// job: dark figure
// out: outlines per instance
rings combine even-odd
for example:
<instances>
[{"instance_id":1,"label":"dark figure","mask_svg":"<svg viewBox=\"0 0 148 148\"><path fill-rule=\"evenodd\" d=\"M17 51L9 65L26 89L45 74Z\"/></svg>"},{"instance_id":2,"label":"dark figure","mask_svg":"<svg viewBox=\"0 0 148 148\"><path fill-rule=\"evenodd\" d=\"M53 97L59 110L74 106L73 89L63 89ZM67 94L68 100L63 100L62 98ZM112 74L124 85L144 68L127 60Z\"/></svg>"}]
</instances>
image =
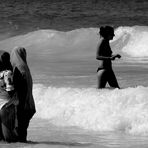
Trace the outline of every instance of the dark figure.
<instances>
[{"instance_id":1,"label":"dark figure","mask_svg":"<svg viewBox=\"0 0 148 148\"><path fill-rule=\"evenodd\" d=\"M18 125L18 140L21 142L26 142L27 140L27 130L30 121L36 111L35 109L35 105L32 93L32 89L33 85L32 78L29 68L27 64L26 57L27 57L25 48L21 47L18 47L11 51L11 62L13 69L14 76L13 79L14 83L14 87L16 91L19 102L18 109L17 107Z\"/></svg>"},{"instance_id":2,"label":"dark figure","mask_svg":"<svg viewBox=\"0 0 148 148\"><path fill-rule=\"evenodd\" d=\"M12 70L12 67L10 61L10 54L7 52L3 50L0 50L0 71L7 70Z\"/></svg>"},{"instance_id":3,"label":"dark figure","mask_svg":"<svg viewBox=\"0 0 148 148\"><path fill-rule=\"evenodd\" d=\"M105 88L107 81L111 87L115 88L119 88L119 86L115 75L112 68L112 60L115 60L117 58L121 58L121 56L119 54L113 55L112 52L109 42L109 41L113 39L114 35L114 29L110 26L104 26L106 27L101 27L100 30L99 35L100 33L101 42L98 47L97 50L96 59L99 60L99 64L97 72L98 80L98 88Z\"/></svg>"},{"instance_id":4,"label":"dark figure","mask_svg":"<svg viewBox=\"0 0 148 148\"><path fill-rule=\"evenodd\" d=\"M9 142L16 142L17 140L17 113L16 115L17 109L18 101L16 96L13 89L13 91L10 90L12 89L7 89L7 87L4 87L3 83L1 82L5 82L8 83L11 88L10 84L11 85L8 81L9 81L10 76L9 74L4 72L4 71L11 72L12 68L10 61L10 56L8 52L0 50L0 76L1 74L0 83L0 139ZM4 78L1 76L4 75Z\"/></svg>"}]
</instances>

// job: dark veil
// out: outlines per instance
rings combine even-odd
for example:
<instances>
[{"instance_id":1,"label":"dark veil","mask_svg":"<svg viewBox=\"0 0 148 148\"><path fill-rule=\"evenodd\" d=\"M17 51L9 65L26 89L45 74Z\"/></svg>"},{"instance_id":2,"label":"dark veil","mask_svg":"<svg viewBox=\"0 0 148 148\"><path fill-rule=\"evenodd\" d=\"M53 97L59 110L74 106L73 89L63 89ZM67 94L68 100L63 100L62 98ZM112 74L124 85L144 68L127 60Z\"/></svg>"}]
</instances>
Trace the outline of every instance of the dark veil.
<instances>
[{"instance_id":1,"label":"dark veil","mask_svg":"<svg viewBox=\"0 0 148 148\"><path fill-rule=\"evenodd\" d=\"M3 50L0 50L0 71L7 70L12 70L12 67L10 61L10 54L7 52Z\"/></svg>"}]
</instances>

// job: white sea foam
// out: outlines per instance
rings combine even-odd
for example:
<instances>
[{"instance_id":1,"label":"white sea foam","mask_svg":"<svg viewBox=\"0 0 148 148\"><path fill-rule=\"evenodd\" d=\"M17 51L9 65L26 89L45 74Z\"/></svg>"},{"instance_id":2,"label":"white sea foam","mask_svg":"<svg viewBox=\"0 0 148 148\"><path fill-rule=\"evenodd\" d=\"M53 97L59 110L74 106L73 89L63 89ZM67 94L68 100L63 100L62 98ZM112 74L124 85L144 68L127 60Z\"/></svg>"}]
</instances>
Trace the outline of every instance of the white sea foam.
<instances>
[{"instance_id":1,"label":"white sea foam","mask_svg":"<svg viewBox=\"0 0 148 148\"><path fill-rule=\"evenodd\" d=\"M131 57L140 57L140 58L144 57L148 57L148 28L146 27L134 26L136 27L119 27L116 31L116 36L114 40L115 41L119 41L118 39L120 38L120 42L116 44L120 44L121 50L124 53L130 56ZM124 45L121 45L122 44ZM138 59L137 60L138 62Z\"/></svg>"},{"instance_id":2,"label":"white sea foam","mask_svg":"<svg viewBox=\"0 0 148 148\"><path fill-rule=\"evenodd\" d=\"M50 120L50 122L59 126L77 126L85 129L97 131L121 131L126 132L132 134L148 134L148 87L139 86L135 88L129 88L118 90L120 89L108 90L98 90L94 88L65 88L47 87L37 83L34 87L34 96L37 110L36 117Z\"/></svg>"}]
</instances>

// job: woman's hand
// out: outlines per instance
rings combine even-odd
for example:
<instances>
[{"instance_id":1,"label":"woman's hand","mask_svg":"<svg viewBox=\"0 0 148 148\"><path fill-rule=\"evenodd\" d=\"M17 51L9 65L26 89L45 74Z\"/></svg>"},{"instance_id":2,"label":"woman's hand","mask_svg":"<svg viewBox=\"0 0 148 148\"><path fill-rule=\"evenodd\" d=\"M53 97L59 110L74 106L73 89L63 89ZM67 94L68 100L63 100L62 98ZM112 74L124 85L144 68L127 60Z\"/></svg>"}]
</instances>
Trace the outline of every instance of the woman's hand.
<instances>
[{"instance_id":1,"label":"woman's hand","mask_svg":"<svg viewBox=\"0 0 148 148\"><path fill-rule=\"evenodd\" d=\"M120 56L122 55L118 54L115 56L120 59L122 57Z\"/></svg>"}]
</instances>

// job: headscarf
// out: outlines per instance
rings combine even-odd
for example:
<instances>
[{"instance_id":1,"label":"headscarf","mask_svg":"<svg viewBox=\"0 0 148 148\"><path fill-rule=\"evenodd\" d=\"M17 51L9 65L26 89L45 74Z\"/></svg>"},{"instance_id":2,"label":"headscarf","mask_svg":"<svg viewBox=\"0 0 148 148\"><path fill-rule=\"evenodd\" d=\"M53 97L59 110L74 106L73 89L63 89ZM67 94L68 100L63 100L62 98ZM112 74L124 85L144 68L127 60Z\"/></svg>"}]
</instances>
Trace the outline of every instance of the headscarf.
<instances>
[{"instance_id":1,"label":"headscarf","mask_svg":"<svg viewBox=\"0 0 148 148\"><path fill-rule=\"evenodd\" d=\"M27 83L27 88L28 86L27 91L26 98L23 99L27 100L25 102L25 106L24 104L25 108L23 109L27 112L29 112L30 116L34 116L33 115L35 112L35 105L32 93L33 82L32 81L32 77L28 66L27 63L26 56L27 58L26 49L22 47L17 47L13 49L10 56L10 60L14 71L16 67L25 79ZM22 87L24 86L19 86Z\"/></svg>"},{"instance_id":2,"label":"headscarf","mask_svg":"<svg viewBox=\"0 0 148 148\"><path fill-rule=\"evenodd\" d=\"M0 50L0 71L7 70L12 70L12 67L10 61L10 54L7 52L3 50Z\"/></svg>"},{"instance_id":3,"label":"headscarf","mask_svg":"<svg viewBox=\"0 0 148 148\"><path fill-rule=\"evenodd\" d=\"M29 71L30 74L30 71L27 64L27 59L26 61L27 56L25 48L21 47L17 47L13 49L11 53L11 57L10 55L11 59L10 59L13 69L16 67L22 72Z\"/></svg>"}]
</instances>

